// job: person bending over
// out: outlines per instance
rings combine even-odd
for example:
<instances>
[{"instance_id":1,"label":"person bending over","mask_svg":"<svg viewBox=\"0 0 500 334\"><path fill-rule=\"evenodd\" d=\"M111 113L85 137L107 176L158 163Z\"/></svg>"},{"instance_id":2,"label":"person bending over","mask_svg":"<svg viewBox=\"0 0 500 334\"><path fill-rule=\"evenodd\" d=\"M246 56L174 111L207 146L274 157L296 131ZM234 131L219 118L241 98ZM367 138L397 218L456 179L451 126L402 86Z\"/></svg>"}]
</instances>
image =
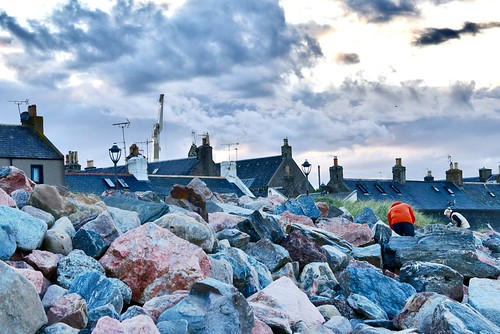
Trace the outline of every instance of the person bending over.
<instances>
[{"instance_id":1,"label":"person bending over","mask_svg":"<svg viewBox=\"0 0 500 334\"><path fill-rule=\"evenodd\" d=\"M415 236L414 228L414 224L416 220L414 212L412 208L409 204L397 201L392 204L388 212L387 217L390 228L396 233L401 236Z\"/></svg>"},{"instance_id":2,"label":"person bending over","mask_svg":"<svg viewBox=\"0 0 500 334\"><path fill-rule=\"evenodd\" d=\"M444 212L444 215L450 220L450 224L452 224L460 228L462 228L466 229L470 228L470 224L464 216L458 212L453 211L451 208L447 208Z\"/></svg>"}]
</instances>

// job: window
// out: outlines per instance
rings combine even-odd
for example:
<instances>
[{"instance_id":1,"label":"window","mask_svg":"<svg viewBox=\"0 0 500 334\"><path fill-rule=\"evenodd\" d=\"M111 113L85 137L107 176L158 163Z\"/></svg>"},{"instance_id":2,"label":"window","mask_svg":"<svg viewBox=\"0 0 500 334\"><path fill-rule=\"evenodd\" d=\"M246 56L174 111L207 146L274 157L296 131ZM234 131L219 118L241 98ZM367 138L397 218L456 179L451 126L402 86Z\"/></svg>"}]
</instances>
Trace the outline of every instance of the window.
<instances>
[{"instance_id":1,"label":"window","mask_svg":"<svg viewBox=\"0 0 500 334\"><path fill-rule=\"evenodd\" d=\"M362 184L358 182L356 185L357 188L361 190L363 194L368 195L369 195L369 193L366 187Z\"/></svg>"},{"instance_id":2,"label":"window","mask_svg":"<svg viewBox=\"0 0 500 334\"><path fill-rule=\"evenodd\" d=\"M109 188L115 188L115 184L114 183L111 179L107 178L104 178L104 182L106 183Z\"/></svg>"},{"instance_id":3,"label":"window","mask_svg":"<svg viewBox=\"0 0 500 334\"><path fill-rule=\"evenodd\" d=\"M38 184L42 184L44 183L43 170L43 165L31 165L31 180L36 183Z\"/></svg>"},{"instance_id":4,"label":"window","mask_svg":"<svg viewBox=\"0 0 500 334\"><path fill-rule=\"evenodd\" d=\"M390 186L397 194L401 195L401 193L400 189L399 189L394 185L391 184Z\"/></svg>"},{"instance_id":5,"label":"window","mask_svg":"<svg viewBox=\"0 0 500 334\"><path fill-rule=\"evenodd\" d=\"M448 187L449 186L443 185L443 187L448 193L452 195L454 194L453 190Z\"/></svg>"},{"instance_id":6,"label":"window","mask_svg":"<svg viewBox=\"0 0 500 334\"><path fill-rule=\"evenodd\" d=\"M122 179L117 179L118 183L122 186L122 188L128 189L129 187L129 185Z\"/></svg>"},{"instance_id":7,"label":"window","mask_svg":"<svg viewBox=\"0 0 500 334\"><path fill-rule=\"evenodd\" d=\"M387 195L386 191L383 188L381 184L377 183L375 183L374 186L382 195Z\"/></svg>"},{"instance_id":8,"label":"window","mask_svg":"<svg viewBox=\"0 0 500 334\"><path fill-rule=\"evenodd\" d=\"M435 186L431 186L432 189L436 192L440 192L440 190Z\"/></svg>"}]
</instances>

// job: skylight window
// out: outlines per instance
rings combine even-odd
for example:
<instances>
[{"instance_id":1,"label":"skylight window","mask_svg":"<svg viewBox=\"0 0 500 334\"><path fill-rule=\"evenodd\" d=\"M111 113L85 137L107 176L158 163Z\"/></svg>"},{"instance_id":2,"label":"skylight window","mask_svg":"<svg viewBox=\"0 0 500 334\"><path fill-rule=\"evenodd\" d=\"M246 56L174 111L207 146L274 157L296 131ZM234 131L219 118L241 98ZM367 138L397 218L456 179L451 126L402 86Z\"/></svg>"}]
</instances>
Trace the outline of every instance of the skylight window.
<instances>
[{"instance_id":1,"label":"skylight window","mask_svg":"<svg viewBox=\"0 0 500 334\"><path fill-rule=\"evenodd\" d=\"M391 184L390 186L397 194L401 194L400 188L399 190L395 185L393 185Z\"/></svg>"},{"instance_id":2,"label":"skylight window","mask_svg":"<svg viewBox=\"0 0 500 334\"><path fill-rule=\"evenodd\" d=\"M383 195L387 195L386 191L383 188L380 184L377 183L374 185L377 190Z\"/></svg>"},{"instance_id":3,"label":"skylight window","mask_svg":"<svg viewBox=\"0 0 500 334\"><path fill-rule=\"evenodd\" d=\"M156 174L158 172L159 168L155 168L152 173L152 174Z\"/></svg>"},{"instance_id":4,"label":"skylight window","mask_svg":"<svg viewBox=\"0 0 500 334\"><path fill-rule=\"evenodd\" d=\"M436 192L440 192L440 190L435 186L431 186L432 189Z\"/></svg>"},{"instance_id":5,"label":"skylight window","mask_svg":"<svg viewBox=\"0 0 500 334\"><path fill-rule=\"evenodd\" d=\"M109 188L115 188L115 184L114 183L111 179L107 178L105 178L103 179L105 183L106 183Z\"/></svg>"},{"instance_id":6,"label":"skylight window","mask_svg":"<svg viewBox=\"0 0 500 334\"><path fill-rule=\"evenodd\" d=\"M490 191L489 190L487 191L490 196L492 197L496 197L496 195Z\"/></svg>"},{"instance_id":7,"label":"skylight window","mask_svg":"<svg viewBox=\"0 0 500 334\"><path fill-rule=\"evenodd\" d=\"M362 194L369 195L369 193L367 189L363 184L359 183L358 184L357 182L356 187L359 189L364 193Z\"/></svg>"},{"instance_id":8,"label":"skylight window","mask_svg":"<svg viewBox=\"0 0 500 334\"><path fill-rule=\"evenodd\" d=\"M128 189L129 187L129 185L122 179L117 179L118 183L120 184L122 188Z\"/></svg>"},{"instance_id":9,"label":"skylight window","mask_svg":"<svg viewBox=\"0 0 500 334\"><path fill-rule=\"evenodd\" d=\"M454 194L453 190L448 187L449 186L443 185L444 189L450 194L452 195Z\"/></svg>"}]
</instances>

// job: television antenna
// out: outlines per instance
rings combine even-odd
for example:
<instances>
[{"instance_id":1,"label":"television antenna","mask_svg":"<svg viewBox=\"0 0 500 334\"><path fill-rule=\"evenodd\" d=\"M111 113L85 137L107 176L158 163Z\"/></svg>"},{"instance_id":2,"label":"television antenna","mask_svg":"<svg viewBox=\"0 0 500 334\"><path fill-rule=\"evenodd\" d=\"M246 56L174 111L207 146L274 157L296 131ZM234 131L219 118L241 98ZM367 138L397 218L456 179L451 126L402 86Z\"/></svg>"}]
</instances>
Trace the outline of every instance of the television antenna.
<instances>
[{"instance_id":1,"label":"television antenna","mask_svg":"<svg viewBox=\"0 0 500 334\"><path fill-rule=\"evenodd\" d=\"M21 104L26 103L27 106L29 104L29 100L27 99L25 100L10 100L7 102L12 102L16 104L17 104L19 115L21 114L20 107Z\"/></svg>"},{"instance_id":2,"label":"television antenna","mask_svg":"<svg viewBox=\"0 0 500 334\"><path fill-rule=\"evenodd\" d=\"M230 143L226 144L220 144L222 145L226 145L227 147L229 157L229 161L231 161L231 150L235 150L236 157L235 161L237 161L238 160L237 153L239 143ZM233 148L232 147L232 146L237 146Z\"/></svg>"},{"instance_id":3,"label":"television antenna","mask_svg":"<svg viewBox=\"0 0 500 334\"><path fill-rule=\"evenodd\" d=\"M149 144L152 143L152 140L147 139L146 141L136 142L136 144L146 144L146 159L148 160L149 155L149 151L148 147L149 149Z\"/></svg>"},{"instance_id":4,"label":"television antenna","mask_svg":"<svg viewBox=\"0 0 500 334\"><path fill-rule=\"evenodd\" d=\"M130 126L130 122L127 117L125 122L115 123L111 125L116 126L117 126L121 127L122 131L122 135L123 141L122 140L123 146L123 152L126 153L126 146L125 141L124 128L128 128Z\"/></svg>"}]
</instances>

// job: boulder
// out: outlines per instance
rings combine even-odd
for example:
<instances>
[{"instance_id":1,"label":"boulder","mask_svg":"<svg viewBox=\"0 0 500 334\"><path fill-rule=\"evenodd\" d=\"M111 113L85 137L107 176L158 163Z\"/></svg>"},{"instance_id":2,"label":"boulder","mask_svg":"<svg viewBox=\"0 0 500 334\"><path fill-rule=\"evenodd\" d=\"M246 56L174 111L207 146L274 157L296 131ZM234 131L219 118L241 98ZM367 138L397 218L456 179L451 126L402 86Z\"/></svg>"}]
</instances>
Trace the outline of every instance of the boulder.
<instances>
[{"instance_id":1,"label":"boulder","mask_svg":"<svg viewBox=\"0 0 500 334\"><path fill-rule=\"evenodd\" d=\"M410 297L402 309L393 320L396 325L404 329L417 328L420 333L433 333L431 330L433 315L436 308L442 302L449 300L449 298L443 295L433 292L421 292Z\"/></svg>"},{"instance_id":2,"label":"boulder","mask_svg":"<svg viewBox=\"0 0 500 334\"><path fill-rule=\"evenodd\" d=\"M238 215L224 212L216 212L212 213L209 213L209 223L216 233L217 232L227 229L234 228L240 222L246 219L246 218Z\"/></svg>"},{"instance_id":3,"label":"boulder","mask_svg":"<svg viewBox=\"0 0 500 334\"><path fill-rule=\"evenodd\" d=\"M292 223L291 228L291 232L298 230L304 235L306 236L319 246L328 245L334 246L346 254L350 254L352 250L352 245L347 241L332 233L320 228L316 228L304 225L296 224Z\"/></svg>"},{"instance_id":4,"label":"boulder","mask_svg":"<svg viewBox=\"0 0 500 334\"><path fill-rule=\"evenodd\" d=\"M10 226L12 235L16 242L17 246L20 250L29 251L36 249L42 245L45 233L47 230L47 224L43 221L28 214L20 210L0 205L0 224ZM3 229L6 233L9 229Z\"/></svg>"},{"instance_id":5,"label":"boulder","mask_svg":"<svg viewBox=\"0 0 500 334\"><path fill-rule=\"evenodd\" d=\"M284 225L294 223L306 225L313 227L317 227L316 226L311 218L303 215L300 215L294 214L288 211L284 211L281 215L279 222L280 225ZM283 220L287 220L284 223Z\"/></svg>"},{"instance_id":6,"label":"boulder","mask_svg":"<svg viewBox=\"0 0 500 334\"><path fill-rule=\"evenodd\" d=\"M462 301L463 297L463 276L455 270L445 265L435 263L414 261L410 261L401 266L399 280L413 286L417 292L435 292L449 297L458 301Z\"/></svg>"},{"instance_id":7,"label":"boulder","mask_svg":"<svg viewBox=\"0 0 500 334\"><path fill-rule=\"evenodd\" d=\"M13 208L18 208L17 204L12 197L8 194L1 188L0 189L0 204L1 206L5 206Z\"/></svg>"},{"instance_id":8,"label":"boulder","mask_svg":"<svg viewBox=\"0 0 500 334\"><path fill-rule=\"evenodd\" d=\"M2 327L2 332L6 333L33 334L48 322L42 303L36 290L32 283L24 277L2 261L0 261L0 323Z\"/></svg>"},{"instance_id":9,"label":"boulder","mask_svg":"<svg viewBox=\"0 0 500 334\"><path fill-rule=\"evenodd\" d=\"M250 240L250 236L246 233L234 228L228 228L220 231L216 233L217 239L220 240L227 240L231 246L231 247L235 247L243 249L247 246Z\"/></svg>"},{"instance_id":10,"label":"boulder","mask_svg":"<svg viewBox=\"0 0 500 334\"><path fill-rule=\"evenodd\" d=\"M500 328L481 314L466 304L459 303L450 299L442 302L437 306L434 312L431 327L431 333L453 334L470 333L492 334L496 334L500 333Z\"/></svg>"},{"instance_id":11,"label":"boulder","mask_svg":"<svg viewBox=\"0 0 500 334\"><path fill-rule=\"evenodd\" d=\"M292 327L301 320L308 324L324 324L324 318L309 300L306 294L299 289L288 277L281 277L257 293L251 296L247 299L255 314L258 318L272 328L273 332L286 333L292 334Z\"/></svg>"},{"instance_id":12,"label":"boulder","mask_svg":"<svg viewBox=\"0 0 500 334\"><path fill-rule=\"evenodd\" d=\"M21 209L28 205L29 198L30 196L30 192L29 192L24 189L16 189L10 193L10 196L14 201L16 205L19 209Z\"/></svg>"},{"instance_id":13,"label":"boulder","mask_svg":"<svg viewBox=\"0 0 500 334\"><path fill-rule=\"evenodd\" d=\"M369 263L378 268L382 269L383 265L381 245L379 243L363 247L353 247L352 252L352 256L355 260L364 261Z\"/></svg>"},{"instance_id":14,"label":"boulder","mask_svg":"<svg viewBox=\"0 0 500 334\"><path fill-rule=\"evenodd\" d=\"M274 212L276 214L281 214L286 211L288 211L293 214L306 216L314 220L318 219L321 215L321 212L316 205L312 196L300 195L296 198L289 199L284 203L275 207Z\"/></svg>"},{"instance_id":15,"label":"boulder","mask_svg":"<svg viewBox=\"0 0 500 334\"><path fill-rule=\"evenodd\" d=\"M279 245L273 243L268 239L262 239L254 243L249 244L246 248L245 252L259 261L265 265L272 272L274 272L292 260L287 250L283 247Z\"/></svg>"},{"instance_id":16,"label":"boulder","mask_svg":"<svg viewBox=\"0 0 500 334\"><path fill-rule=\"evenodd\" d=\"M334 275L334 274L326 262L311 262L304 267L300 276L300 288L309 296L321 296L331 298L333 298L335 294L335 288L338 284L338 282Z\"/></svg>"},{"instance_id":17,"label":"boulder","mask_svg":"<svg viewBox=\"0 0 500 334\"><path fill-rule=\"evenodd\" d=\"M163 295L156 297L154 297L147 301L143 306L144 310L146 310L155 323L157 323L159 316L165 311L171 308L188 296L189 292L180 290L168 295Z\"/></svg>"},{"instance_id":18,"label":"boulder","mask_svg":"<svg viewBox=\"0 0 500 334\"><path fill-rule=\"evenodd\" d=\"M344 218L323 218L317 225L318 227L334 234L355 246L361 246L366 245L372 242L374 234L369 225L365 223L364 224L356 223L351 222Z\"/></svg>"},{"instance_id":19,"label":"boulder","mask_svg":"<svg viewBox=\"0 0 500 334\"><path fill-rule=\"evenodd\" d=\"M75 293L69 293L54 302L47 313L48 323L50 325L61 322L66 324L74 328L81 329L85 328L88 322L87 309L86 301L82 297Z\"/></svg>"},{"instance_id":20,"label":"boulder","mask_svg":"<svg viewBox=\"0 0 500 334\"><path fill-rule=\"evenodd\" d=\"M74 194L68 191L64 188L44 184L40 184L35 187L29 199L29 205L36 207L53 215L56 220L64 216L66 216L73 222L92 215L97 215L106 210L107 208L103 201L98 196L91 194Z\"/></svg>"},{"instance_id":21,"label":"boulder","mask_svg":"<svg viewBox=\"0 0 500 334\"><path fill-rule=\"evenodd\" d=\"M243 295L233 286L211 278L207 278L194 284L188 296L169 309L162 313L158 319L159 324L165 321L186 320L189 324L189 333L209 334L214 333L250 333L253 326L254 316L252 309Z\"/></svg>"},{"instance_id":22,"label":"boulder","mask_svg":"<svg viewBox=\"0 0 500 334\"><path fill-rule=\"evenodd\" d=\"M83 273L88 272L94 271L101 274L105 274L105 271L101 264L96 260L91 257L87 256L82 250L74 250L65 257L61 259L58 263L57 268L57 283L64 288L69 289L71 285L73 280L79 275Z\"/></svg>"},{"instance_id":23,"label":"boulder","mask_svg":"<svg viewBox=\"0 0 500 334\"><path fill-rule=\"evenodd\" d=\"M361 295L355 293L351 293L347 299L349 306L359 314L361 314L367 319L378 319L387 320L388 318L387 313L376 304L367 298Z\"/></svg>"},{"instance_id":24,"label":"boulder","mask_svg":"<svg viewBox=\"0 0 500 334\"><path fill-rule=\"evenodd\" d=\"M107 274L120 279L132 289L132 301L143 303L156 296L178 290L190 289L194 282L206 278L210 273L210 260L200 247L176 236L167 230L153 223L147 223L122 235L114 241L99 261L105 269Z\"/></svg>"},{"instance_id":25,"label":"boulder","mask_svg":"<svg viewBox=\"0 0 500 334\"><path fill-rule=\"evenodd\" d=\"M301 230L295 230L286 236L280 245L285 248L288 252L292 260L298 262L300 272L308 264L312 262L326 262L327 258L324 250L312 240L302 233Z\"/></svg>"},{"instance_id":26,"label":"boulder","mask_svg":"<svg viewBox=\"0 0 500 334\"><path fill-rule=\"evenodd\" d=\"M118 208L124 210L133 211L137 213L141 224L145 224L147 222L152 222L161 217L169 212L169 206L164 203L146 202L138 199L115 196L102 197L104 202L107 206Z\"/></svg>"},{"instance_id":27,"label":"boulder","mask_svg":"<svg viewBox=\"0 0 500 334\"><path fill-rule=\"evenodd\" d=\"M360 214L355 217L354 219L354 223L363 224L368 224L368 225L371 229L380 219L374 212L371 208L367 207L365 207Z\"/></svg>"},{"instance_id":28,"label":"boulder","mask_svg":"<svg viewBox=\"0 0 500 334\"><path fill-rule=\"evenodd\" d=\"M469 297L468 301L471 306L488 319L500 327L500 280L477 278L472 278L469 282L469 290L468 288Z\"/></svg>"},{"instance_id":29,"label":"boulder","mask_svg":"<svg viewBox=\"0 0 500 334\"><path fill-rule=\"evenodd\" d=\"M36 184L30 179L26 175L22 170L16 167L12 166L4 166L0 168L0 188L4 190L7 194L11 194L14 190L22 189L30 193L32 192Z\"/></svg>"},{"instance_id":30,"label":"boulder","mask_svg":"<svg viewBox=\"0 0 500 334\"><path fill-rule=\"evenodd\" d=\"M216 241L216 235L208 223L204 222L200 222L195 219L184 214L176 213L168 213L153 222L157 225L162 227L168 230L177 236L194 244L202 248L206 253L211 253Z\"/></svg>"},{"instance_id":31,"label":"boulder","mask_svg":"<svg viewBox=\"0 0 500 334\"><path fill-rule=\"evenodd\" d=\"M9 260L16 251L17 247L15 235L13 230L11 226L4 223L0 223L0 260Z\"/></svg>"},{"instance_id":32,"label":"boulder","mask_svg":"<svg viewBox=\"0 0 500 334\"><path fill-rule=\"evenodd\" d=\"M141 221L139 215L136 211L126 210L121 209L116 207L111 207L111 205L108 209L113 222L120 235L125 233L141 225Z\"/></svg>"},{"instance_id":33,"label":"boulder","mask_svg":"<svg viewBox=\"0 0 500 334\"><path fill-rule=\"evenodd\" d=\"M275 219L271 217L264 217L260 211L254 211L247 220L242 221L237 224L237 228L243 232L247 233L250 237L250 242L255 242L261 239L269 239L274 243L278 243L284 238L284 233L281 227Z\"/></svg>"},{"instance_id":34,"label":"boulder","mask_svg":"<svg viewBox=\"0 0 500 334\"><path fill-rule=\"evenodd\" d=\"M348 296L353 293L363 296L367 298L376 304L385 311L391 320L404 307L405 303L409 297L416 293L415 289L410 285L406 283L402 283L386 276L379 270L365 262L352 261L346 269L342 271L339 277L340 284L345 295Z\"/></svg>"},{"instance_id":35,"label":"boulder","mask_svg":"<svg viewBox=\"0 0 500 334\"><path fill-rule=\"evenodd\" d=\"M436 224L428 226L422 235L414 237L403 237L391 238L389 242L383 246L383 254L384 266L389 269L396 270L402 267L404 263L411 261L432 262L443 264L457 271L463 276L466 281L473 277L486 278L497 278L500 274L500 269L494 265L487 263L484 259L479 257L475 247L473 232L467 229L455 228L447 228L443 225Z\"/></svg>"},{"instance_id":36,"label":"boulder","mask_svg":"<svg viewBox=\"0 0 500 334\"><path fill-rule=\"evenodd\" d=\"M44 276L50 280L54 279L55 277L58 262L64 257L60 254L55 254L50 252L37 249L33 251L22 259L29 264L35 269L40 271Z\"/></svg>"}]
</instances>

